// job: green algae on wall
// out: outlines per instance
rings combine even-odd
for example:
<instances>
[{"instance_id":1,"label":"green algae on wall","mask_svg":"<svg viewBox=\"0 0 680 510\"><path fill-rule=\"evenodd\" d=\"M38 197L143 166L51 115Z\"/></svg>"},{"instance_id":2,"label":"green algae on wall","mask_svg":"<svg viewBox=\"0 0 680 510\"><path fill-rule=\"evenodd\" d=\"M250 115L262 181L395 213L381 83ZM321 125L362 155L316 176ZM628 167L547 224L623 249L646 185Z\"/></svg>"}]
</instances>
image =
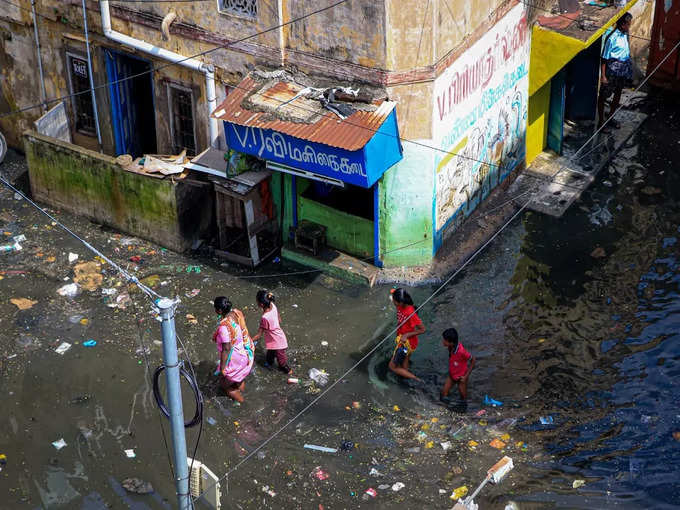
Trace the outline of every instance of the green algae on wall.
<instances>
[{"instance_id":1,"label":"green algae on wall","mask_svg":"<svg viewBox=\"0 0 680 510\"><path fill-rule=\"evenodd\" d=\"M188 248L189 240L183 238L179 228L176 183L169 179L158 179L126 171L119 167L113 158L29 131L24 137L25 149L29 167L29 175L33 196L38 200L137 236L145 238L177 251L183 251Z\"/></svg>"}]
</instances>

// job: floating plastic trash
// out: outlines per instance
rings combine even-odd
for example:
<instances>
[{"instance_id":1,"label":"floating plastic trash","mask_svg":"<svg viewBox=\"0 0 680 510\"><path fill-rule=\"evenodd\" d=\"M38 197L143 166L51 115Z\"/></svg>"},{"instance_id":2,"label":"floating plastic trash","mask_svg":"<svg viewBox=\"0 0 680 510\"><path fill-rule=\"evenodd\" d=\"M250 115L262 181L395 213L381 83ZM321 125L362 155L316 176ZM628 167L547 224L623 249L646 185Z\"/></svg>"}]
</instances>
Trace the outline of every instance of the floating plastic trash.
<instances>
[{"instance_id":1,"label":"floating plastic trash","mask_svg":"<svg viewBox=\"0 0 680 510\"><path fill-rule=\"evenodd\" d=\"M577 489L585 485L586 483L586 481L581 479L578 479L573 481L572 486L573 489Z\"/></svg>"},{"instance_id":2,"label":"floating plastic trash","mask_svg":"<svg viewBox=\"0 0 680 510\"><path fill-rule=\"evenodd\" d=\"M330 476L326 471L322 470L320 466L316 466L312 472L312 476L313 476L318 479L318 480L323 481L329 478Z\"/></svg>"},{"instance_id":3,"label":"floating plastic trash","mask_svg":"<svg viewBox=\"0 0 680 510\"><path fill-rule=\"evenodd\" d=\"M491 398L487 395L485 395L484 398L483 403L484 405L488 405L496 407L499 407L503 405L503 402Z\"/></svg>"},{"instance_id":4,"label":"floating plastic trash","mask_svg":"<svg viewBox=\"0 0 680 510\"><path fill-rule=\"evenodd\" d=\"M85 347L93 347L97 345L97 343L95 340L91 339L86 341L81 344Z\"/></svg>"},{"instance_id":5,"label":"floating plastic trash","mask_svg":"<svg viewBox=\"0 0 680 510\"><path fill-rule=\"evenodd\" d=\"M317 368L313 368L309 370L309 377L315 382L321 386L327 385L328 381L328 374L321 370L315 369Z\"/></svg>"},{"instance_id":6,"label":"floating plastic trash","mask_svg":"<svg viewBox=\"0 0 680 510\"><path fill-rule=\"evenodd\" d=\"M71 348L71 344L67 342L62 342L55 350L55 352L61 355L62 355Z\"/></svg>"},{"instance_id":7,"label":"floating plastic trash","mask_svg":"<svg viewBox=\"0 0 680 510\"><path fill-rule=\"evenodd\" d=\"M58 451L68 445L67 444L63 438L60 438L59 440L52 442L52 444Z\"/></svg>"},{"instance_id":8,"label":"floating plastic trash","mask_svg":"<svg viewBox=\"0 0 680 510\"><path fill-rule=\"evenodd\" d=\"M135 458L136 456L134 449L127 449L123 451L128 458Z\"/></svg>"},{"instance_id":9,"label":"floating plastic trash","mask_svg":"<svg viewBox=\"0 0 680 510\"><path fill-rule=\"evenodd\" d=\"M71 298L75 297L80 293L80 289L77 283L71 283L63 286L58 289L57 293L62 296Z\"/></svg>"},{"instance_id":10,"label":"floating plastic trash","mask_svg":"<svg viewBox=\"0 0 680 510\"><path fill-rule=\"evenodd\" d=\"M303 448L308 449L329 453L336 453L338 449L334 448L326 447L317 445L309 444L305 444Z\"/></svg>"},{"instance_id":11,"label":"floating plastic trash","mask_svg":"<svg viewBox=\"0 0 680 510\"><path fill-rule=\"evenodd\" d=\"M374 498L377 496L377 492L375 489L371 488L367 489L364 493L373 498Z\"/></svg>"},{"instance_id":12,"label":"floating plastic trash","mask_svg":"<svg viewBox=\"0 0 680 510\"><path fill-rule=\"evenodd\" d=\"M468 487L466 486L461 486L455 489L454 489L450 497L450 499L454 500L455 501L462 498L467 495L468 491Z\"/></svg>"},{"instance_id":13,"label":"floating plastic trash","mask_svg":"<svg viewBox=\"0 0 680 510\"><path fill-rule=\"evenodd\" d=\"M396 483L391 486L393 487L391 487L393 491L397 492L404 488L405 486L405 484L401 482L396 482Z\"/></svg>"},{"instance_id":14,"label":"floating plastic trash","mask_svg":"<svg viewBox=\"0 0 680 510\"><path fill-rule=\"evenodd\" d=\"M446 441L441 443L440 444L444 451L445 451L449 450L452 446L452 444L450 441Z\"/></svg>"},{"instance_id":15,"label":"floating plastic trash","mask_svg":"<svg viewBox=\"0 0 680 510\"><path fill-rule=\"evenodd\" d=\"M539 419L540 423L544 425L549 425L554 423L554 420L552 416L548 415L549 416L545 416L539 417Z\"/></svg>"}]
</instances>

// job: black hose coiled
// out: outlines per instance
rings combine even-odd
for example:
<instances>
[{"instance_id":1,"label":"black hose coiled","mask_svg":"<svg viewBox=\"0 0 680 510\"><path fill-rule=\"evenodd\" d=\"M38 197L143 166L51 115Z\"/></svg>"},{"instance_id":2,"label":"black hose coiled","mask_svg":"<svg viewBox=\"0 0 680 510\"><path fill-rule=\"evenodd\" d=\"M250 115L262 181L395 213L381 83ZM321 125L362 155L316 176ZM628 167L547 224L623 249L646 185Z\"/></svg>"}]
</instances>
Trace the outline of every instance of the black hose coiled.
<instances>
[{"instance_id":1,"label":"black hose coiled","mask_svg":"<svg viewBox=\"0 0 680 510\"><path fill-rule=\"evenodd\" d=\"M182 367L180 367L180 373L186 380L193 391L196 403L196 408L194 416L189 422L185 422L185 428L191 428L198 424L202 421L203 413L203 398L196 381L189 372L188 372ZM163 365L157 367L153 375L153 389L154 397L159 408L168 419L170 415L169 411L164 402L160 393L159 384L159 378L161 373L166 367Z\"/></svg>"}]
</instances>

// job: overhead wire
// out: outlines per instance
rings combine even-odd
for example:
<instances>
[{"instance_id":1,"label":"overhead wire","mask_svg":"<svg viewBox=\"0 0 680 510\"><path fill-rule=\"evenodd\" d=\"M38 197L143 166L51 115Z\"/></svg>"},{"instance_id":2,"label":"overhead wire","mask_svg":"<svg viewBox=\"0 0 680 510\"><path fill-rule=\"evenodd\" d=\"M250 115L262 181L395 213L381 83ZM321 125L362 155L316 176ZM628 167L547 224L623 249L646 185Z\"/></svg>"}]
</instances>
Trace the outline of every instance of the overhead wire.
<instances>
[{"instance_id":1,"label":"overhead wire","mask_svg":"<svg viewBox=\"0 0 680 510\"><path fill-rule=\"evenodd\" d=\"M324 390L300 411L269 437L249 453L215 482L205 489L195 500L200 498L221 481L226 479L253 456L274 439L312 407L332 389L366 360L405 323L437 295L494 240L506 228L533 202L536 196L532 196L479 248L448 278L439 286L407 317L393 329L362 357ZM636 91L642 87L680 45L680 41L677 43L637 87ZM618 107L594 134L580 146L574 155L578 155L581 149L586 146L623 107L623 104ZM565 167L561 166L553 175L552 180Z\"/></svg>"}]
</instances>

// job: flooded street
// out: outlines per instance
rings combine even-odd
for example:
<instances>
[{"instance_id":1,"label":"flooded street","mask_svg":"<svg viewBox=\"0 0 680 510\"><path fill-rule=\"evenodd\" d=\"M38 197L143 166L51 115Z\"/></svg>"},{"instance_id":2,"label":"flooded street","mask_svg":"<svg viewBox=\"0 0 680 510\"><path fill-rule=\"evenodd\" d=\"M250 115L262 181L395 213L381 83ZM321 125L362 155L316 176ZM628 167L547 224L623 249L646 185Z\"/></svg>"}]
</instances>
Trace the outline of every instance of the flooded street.
<instances>
[{"instance_id":1,"label":"flooded street","mask_svg":"<svg viewBox=\"0 0 680 510\"><path fill-rule=\"evenodd\" d=\"M673 379L679 375L680 273L680 110L670 102L646 105L651 117L581 199L560 220L529 211L513 223L473 263L424 307L420 315L427 328L411 365L423 384L398 382L386 366L394 344L391 338L309 409L296 417L323 389L307 378L310 368L324 369L333 383L397 324L387 287L359 288L303 267L271 262L254 272L211 260L179 255L51 209L52 214L163 295L181 298L176 329L194 366L205 399L204 422L195 457L220 476L273 435L278 434L222 482L222 508L451 508L450 492L465 485L471 492L483 479L488 468L504 455L512 457L516 468L499 486L488 485L476 499L481 509L503 509L512 501L521 509L566 508L676 508L680 497L680 399ZM115 273L33 208L5 189L0 192L0 228L4 244L23 233L22 251L0 254L0 453L7 457L0 473L1 508L175 508L175 489L163 434L169 438L169 423L158 413L151 388L152 371L161 364L160 329L149 300L140 292L128 288ZM245 314L253 335L259 320L254 294L263 287L276 294L297 385L286 385L286 375L263 368L264 350L258 345L255 368L246 382L245 403L236 407L219 389L213 374L217 357L211 338L216 322L211 299L224 294ZM466 348L478 359L470 380L468 409L447 409L437 398L447 371L447 354L439 334L455 325ZM120 483L131 476L150 482L156 491L145 496L128 493ZM71 298L56 292L77 277L83 292ZM425 301L438 287L409 288L417 305ZM187 430L187 449L192 456L199 427ZM185 385L185 415L192 417L195 402ZM339 449L335 454L305 449L305 443ZM482 405L485 395L504 403L499 408ZM65 342L72 345L60 355L56 350ZM61 439L67 444L60 449L52 444Z\"/></svg>"}]
</instances>

